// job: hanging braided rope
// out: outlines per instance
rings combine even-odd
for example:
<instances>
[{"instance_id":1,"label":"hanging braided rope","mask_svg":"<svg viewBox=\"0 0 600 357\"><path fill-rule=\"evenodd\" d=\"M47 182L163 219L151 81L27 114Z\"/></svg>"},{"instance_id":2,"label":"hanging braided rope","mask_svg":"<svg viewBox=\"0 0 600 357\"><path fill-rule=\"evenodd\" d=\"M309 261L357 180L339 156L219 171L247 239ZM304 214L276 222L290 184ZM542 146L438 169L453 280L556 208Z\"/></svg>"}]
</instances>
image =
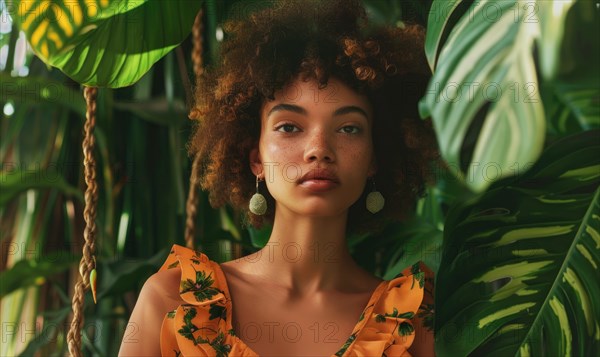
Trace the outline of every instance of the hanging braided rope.
<instances>
[{"instance_id":1,"label":"hanging braided rope","mask_svg":"<svg viewBox=\"0 0 600 357\"><path fill-rule=\"evenodd\" d=\"M203 9L201 8L195 19L195 21L192 29L193 43L192 58L194 75L197 77L203 73L203 61L202 57L203 47L203 21L202 23L203 15Z\"/></svg>"},{"instance_id":2,"label":"hanging braided rope","mask_svg":"<svg viewBox=\"0 0 600 357\"><path fill-rule=\"evenodd\" d=\"M93 135L96 119L96 108L97 88L84 87L84 96L87 108L83 142L84 176L86 184L84 213L85 227L83 237L84 237L83 254L79 266L80 278L76 284L72 301L73 317L69 331L67 335L68 348L71 356L81 356L81 331L83 323L83 313L85 292L90 286L90 274L95 267L95 259L94 255L95 251L96 227L95 223L98 195L98 189L96 181L96 163L93 154L95 144L95 140Z\"/></svg>"},{"instance_id":3,"label":"hanging braided rope","mask_svg":"<svg viewBox=\"0 0 600 357\"><path fill-rule=\"evenodd\" d=\"M191 170L190 181L190 186L187 199L186 206L186 217L185 236L186 246L189 248L194 249L195 221L197 213L198 201L198 184L197 173L199 164L198 156L196 156L193 161Z\"/></svg>"},{"instance_id":4,"label":"hanging braided rope","mask_svg":"<svg viewBox=\"0 0 600 357\"><path fill-rule=\"evenodd\" d=\"M186 205L185 243L188 248L194 249L195 222L198 204L198 188L199 184L198 180L199 160L199 156L194 157L191 169L190 184ZM201 8L194 22L192 31L193 41L192 59L194 75L197 78L203 73L203 61L202 57L203 47L203 38L202 40L203 25L202 21L203 15L203 11ZM190 119L198 119L197 112L192 108L190 115Z\"/></svg>"}]
</instances>

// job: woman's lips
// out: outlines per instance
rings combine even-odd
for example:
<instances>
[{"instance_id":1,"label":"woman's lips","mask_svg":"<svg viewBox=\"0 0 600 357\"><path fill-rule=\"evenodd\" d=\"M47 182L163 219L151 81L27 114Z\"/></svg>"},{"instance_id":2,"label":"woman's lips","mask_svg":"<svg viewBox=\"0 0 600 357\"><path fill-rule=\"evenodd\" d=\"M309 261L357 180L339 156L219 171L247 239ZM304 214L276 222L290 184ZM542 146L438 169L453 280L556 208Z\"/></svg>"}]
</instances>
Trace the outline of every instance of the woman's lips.
<instances>
[{"instance_id":1,"label":"woman's lips","mask_svg":"<svg viewBox=\"0 0 600 357\"><path fill-rule=\"evenodd\" d=\"M322 192L330 190L338 186L339 183L331 180L325 179L307 179L309 180L302 181L299 185L302 187L311 191Z\"/></svg>"},{"instance_id":2,"label":"woman's lips","mask_svg":"<svg viewBox=\"0 0 600 357\"><path fill-rule=\"evenodd\" d=\"M339 182L337 175L332 171L328 169L324 168L315 168L308 171L303 176L299 178L298 183L302 183L309 180L324 180L331 181L335 183Z\"/></svg>"}]
</instances>

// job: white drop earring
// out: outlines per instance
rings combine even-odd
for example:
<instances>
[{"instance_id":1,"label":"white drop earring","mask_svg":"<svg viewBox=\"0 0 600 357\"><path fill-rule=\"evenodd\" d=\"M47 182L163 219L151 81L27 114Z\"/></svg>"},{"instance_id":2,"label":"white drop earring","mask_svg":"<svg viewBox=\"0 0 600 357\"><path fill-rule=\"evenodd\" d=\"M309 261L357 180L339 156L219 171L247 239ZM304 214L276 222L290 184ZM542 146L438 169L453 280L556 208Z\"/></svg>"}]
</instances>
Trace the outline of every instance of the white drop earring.
<instances>
[{"instance_id":1,"label":"white drop earring","mask_svg":"<svg viewBox=\"0 0 600 357\"><path fill-rule=\"evenodd\" d=\"M374 214L382 210L385 204L385 200L383 196L380 192L376 190L375 183L374 179L371 179L373 183L373 190L367 195L366 200L366 207L368 211Z\"/></svg>"},{"instance_id":2,"label":"white drop earring","mask_svg":"<svg viewBox=\"0 0 600 357\"><path fill-rule=\"evenodd\" d=\"M267 203L265 197L259 193L259 178L260 177L256 176L256 192L251 198L249 204L249 209L253 214L258 215L264 215L267 209Z\"/></svg>"}]
</instances>

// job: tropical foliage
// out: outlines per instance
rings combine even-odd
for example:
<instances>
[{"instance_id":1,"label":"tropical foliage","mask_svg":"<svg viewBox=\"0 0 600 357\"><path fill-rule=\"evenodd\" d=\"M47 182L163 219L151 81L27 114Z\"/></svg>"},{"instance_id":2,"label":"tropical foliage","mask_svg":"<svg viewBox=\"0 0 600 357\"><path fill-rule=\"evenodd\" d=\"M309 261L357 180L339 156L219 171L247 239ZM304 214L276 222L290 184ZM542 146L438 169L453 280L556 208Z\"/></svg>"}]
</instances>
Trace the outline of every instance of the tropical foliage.
<instances>
[{"instance_id":1,"label":"tropical foliage","mask_svg":"<svg viewBox=\"0 0 600 357\"><path fill-rule=\"evenodd\" d=\"M437 183L419 203L412 221L391 226L378 236L349 236L350 251L362 266L387 279L420 259L437 273L435 296L436 355L598 355L600 351L600 159L600 76L599 11L592 1L482 1L448 0L422 1L363 0L373 23L400 26L408 20L427 26L426 53L434 75L420 106L421 115L433 119L445 165L436 169ZM243 1L160 1L94 0L90 1L31 1L0 1L0 75L1 83L0 160L1 318L4 335L0 355L63 355L70 308L70 294L81 254L83 218L81 134L85 110L80 84L99 85L96 137L100 191L98 213L98 305L87 295L83 339L85 352L100 356L115 356L140 284L160 266L172 243L183 243L185 198L191 166L184 147L191 127L186 119L192 73L190 30L199 8L203 7L204 64L215 63L224 20L269 6L269 0ZM244 228L232 209L211 210L203 193L200 200L196 239L201 250L214 259L222 262L263 247L269 232Z\"/></svg>"}]
</instances>

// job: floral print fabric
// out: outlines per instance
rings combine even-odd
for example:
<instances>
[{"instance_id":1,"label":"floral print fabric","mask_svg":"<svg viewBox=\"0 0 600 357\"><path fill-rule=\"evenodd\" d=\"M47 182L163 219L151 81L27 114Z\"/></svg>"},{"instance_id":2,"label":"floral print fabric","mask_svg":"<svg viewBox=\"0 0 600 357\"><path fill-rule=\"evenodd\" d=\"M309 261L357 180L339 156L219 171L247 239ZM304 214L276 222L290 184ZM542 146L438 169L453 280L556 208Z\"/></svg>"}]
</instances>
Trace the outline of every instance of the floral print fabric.
<instances>
[{"instance_id":1,"label":"floral print fabric","mask_svg":"<svg viewBox=\"0 0 600 357\"><path fill-rule=\"evenodd\" d=\"M254 357L258 355L236 336L232 327L231 301L225 276L217 262L212 261L204 254L175 244L161 269L181 269L180 297L186 302L173 311L166 314L161 329L161 352L163 356L201 356L232 357ZM410 356L407 350L413 342L415 335L412 319L418 314L422 316L430 310L431 306L423 301L426 284L424 265L416 264L407 268L390 281L382 281L374 292L349 338L332 357L367 356Z\"/></svg>"}]
</instances>

